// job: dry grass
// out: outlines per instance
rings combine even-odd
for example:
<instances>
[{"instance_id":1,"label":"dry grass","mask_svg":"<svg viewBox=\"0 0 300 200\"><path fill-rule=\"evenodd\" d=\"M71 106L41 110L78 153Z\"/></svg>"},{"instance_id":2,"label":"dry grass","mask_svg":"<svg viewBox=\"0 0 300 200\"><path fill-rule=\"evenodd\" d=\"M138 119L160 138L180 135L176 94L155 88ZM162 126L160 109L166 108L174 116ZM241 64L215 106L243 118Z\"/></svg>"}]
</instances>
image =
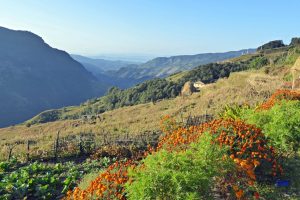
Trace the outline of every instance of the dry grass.
<instances>
[{"instance_id":1,"label":"dry grass","mask_svg":"<svg viewBox=\"0 0 300 200\"><path fill-rule=\"evenodd\" d=\"M264 100L276 89L281 87L283 83L282 77L276 76L270 76L258 71L254 72L244 72L232 73L228 79L221 79L216 83L207 85L202 91L185 98L179 97L172 99L159 101L154 104L150 103L133 106L125 107L110 111L101 114L101 121L99 120L94 124L80 120L69 120L59 121L43 124L32 125L30 128L23 125L14 126L0 129L0 144L2 152L0 148L0 159L7 154L4 143L12 143L19 140L26 140L30 139L38 141L35 151L51 149L57 132L60 131L61 137L69 135L77 135L83 132L101 133L106 132L110 134L126 134L124 133L137 134L146 131L159 129L159 122L161 117L168 114L174 116L179 119L184 118L191 114L194 115L199 115L207 113L214 115L221 111L224 106L228 104L239 104L248 103L253 105ZM20 145L13 151L18 152L25 152L26 145Z\"/></svg>"}]
</instances>

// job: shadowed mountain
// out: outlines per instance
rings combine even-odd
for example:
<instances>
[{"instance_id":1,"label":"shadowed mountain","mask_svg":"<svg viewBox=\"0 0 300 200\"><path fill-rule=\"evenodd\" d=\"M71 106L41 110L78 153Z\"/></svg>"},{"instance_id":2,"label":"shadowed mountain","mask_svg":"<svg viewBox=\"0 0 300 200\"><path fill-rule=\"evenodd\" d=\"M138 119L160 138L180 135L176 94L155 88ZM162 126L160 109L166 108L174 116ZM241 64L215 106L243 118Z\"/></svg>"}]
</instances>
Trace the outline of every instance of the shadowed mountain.
<instances>
[{"instance_id":1,"label":"shadowed mountain","mask_svg":"<svg viewBox=\"0 0 300 200\"><path fill-rule=\"evenodd\" d=\"M30 32L24 31L19 31L11 30L0 26L0 102L0 127L10 125L21 122L44 110L77 104L89 98L102 95L106 91L107 86L99 81L79 63L71 58L69 54L63 51L51 47L44 42L42 38Z\"/></svg>"}]
</instances>

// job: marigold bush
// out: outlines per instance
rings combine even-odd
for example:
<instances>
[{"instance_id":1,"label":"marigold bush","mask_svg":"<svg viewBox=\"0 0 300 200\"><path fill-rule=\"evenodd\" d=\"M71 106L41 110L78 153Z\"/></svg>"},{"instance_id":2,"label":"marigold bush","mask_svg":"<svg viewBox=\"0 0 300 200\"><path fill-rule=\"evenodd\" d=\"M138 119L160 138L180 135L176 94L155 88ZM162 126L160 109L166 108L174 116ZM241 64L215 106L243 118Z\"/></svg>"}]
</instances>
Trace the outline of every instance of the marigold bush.
<instances>
[{"instance_id":1,"label":"marigold bush","mask_svg":"<svg viewBox=\"0 0 300 200\"><path fill-rule=\"evenodd\" d=\"M252 187L257 178L261 179L270 176L276 176L277 174L282 172L282 168L278 164L275 158L275 152L273 148L268 146L266 138L260 129L253 125L246 124L245 122L239 120L227 119L218 119L198 126L194 126L187 128L180 128L166 135L162 139L158 145L157 149L164 149L168 151L180 151L188 149L190 144L197 141L204 132L210 132L214 137L213 142L222 146L230 147L227 154L237 165L237 170L230 176L225 177L222 183L223 186L230 186L235 192L237 197L240 198L247 195L253 195L256 189Z\"/></svg>"},{"instance_id":2,"label":"marigold bush","mask_svg":"<svg viewBox=\"0 0 300 200\"><path fill-rule=\"evenodd\" d=\"M226 148L221 148L215 144L211 144L212 136L209 134L204 134L199 138L199 142L193 143L184 151L168 151L163 149L157 152L153 153L143 160L141 164L136 168L129 171L129 176L134 182L126 184L126 190L128 195L128 199L137 200L166 199L164 200L175 199L213 199L214 192L213 189L218 177L224 176L235 168L232 160L228 157L223 157L227 150Z\"/></svg>"},{"instance_id":3,"label":"marigold bush","mask_svg":"<svg viewBox=\"0 0 300 200\"><path fill-rule=\"evenodd\" d=\"M285 89L283 90L278 90L265 102L259 106L259 110L267 110L271 108L277 103L278 103L282 100L300 100L300 91L298 91Z\"/></svg>"},{"instance_id":4,"label":"marigold bush","mask_svg":"<svg viewBox=\"0 0 300 200\"><path fill-rule=\"evenodd\" d=\"M295 151L299 146L300 102L300 92L285 90L277 90L268 101L255 110L247 106L237 108L229 113L232 109L228 109L223 116L228 117L214 120L197 126L183 127L170 116L164 117L161 123L161 127L164 133L156 148L149 147L142 162L138 163L137 161L117 162L111 166L94 180L86 190L81 190L77 188L73 191L68 192L66 199L181 199L208 199L217 193L225 198L236 199L260 199L258 185L282 177L283 170L277 159L279 153L287 146ZM284 100L293 100L288 102ZM230 196L226 196L229 192Z\"/></svg>"},{"instance_id":5,"label":"marigold bush","mask_svg":"<svg viewBox=\"0 0 300 200\"><path fill-rule=\"evenodd\" d=\"M232 106L226 107L225 111L221 115L222 117L236 119L240 119L245 121L250 124L254 124L258 127L261 128L265 135L269 140L270 144L276 148L278 152L285 155L294 153L298 151L300 146L300 100L300 91L284 90L277 90L271 97L271 98L264 103L255 110L248 106Z\"/></svg>"},{"instance_id":6,"label":"marigold bush","mask_svg":"<svg viewBox=\"0 0 300 200\"><path fill-rule=\"evenodd\" d=\"M125 200L125 193L124 185L128 180L128 171L127 171L129 167L134 167L133 161L130 160L126 161L118 161L111 165L94 180L90 184L87 189L83 190L77 187L73 191L69 191L64 199L69 200L75 199L74 200L97 199L114 199Z\"/></svg>"}]
</instances>

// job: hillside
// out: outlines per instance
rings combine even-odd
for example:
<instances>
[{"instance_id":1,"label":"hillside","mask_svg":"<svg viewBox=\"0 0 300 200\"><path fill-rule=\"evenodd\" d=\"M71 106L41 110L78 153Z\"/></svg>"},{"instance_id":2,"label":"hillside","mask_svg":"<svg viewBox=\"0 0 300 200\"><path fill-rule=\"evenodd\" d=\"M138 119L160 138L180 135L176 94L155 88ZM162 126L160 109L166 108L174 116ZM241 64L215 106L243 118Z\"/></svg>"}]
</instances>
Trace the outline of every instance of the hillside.
<instances>
[{"instance_id":1,"label":"hillside","mask_svg":"<svg viewBox=\"0 0 300 200\"><path fill-rule=\"evenodd\" d=\"M237 57L243 54L248 53L252 53L256 50L252 49L248 49L246 50L234 51L222 53L206 53L194 55L185 55L166 57L161 57L155 58L145 63L136 66L132 65L127 67L122 68L112 74L115 76L123 78L140 79L144 80L153 78L164 77L175 73L181 71L189 70L201 65L216 62L223 61L230 58Z\"/></svg>"},{"instance_id":2,"label":"hillside","mask_svg":"<svg viewBox=\"0 0 300 200\"><path fill-rule=\"evenodd\" d=\"M29 124L43 123L57 120L74 119L80 119L83 115L95 116L107 111L121 107L134 105L151 102L154 103L163 99L173 98L179 95L184 83L188 81L201 81L207 84L216 82L220 78L224 78L229 76L233 72L249 70L255 70L263 68L268 73L276 74L285 65L291 65L300 54L298 47L291 46L272 50L274 52L258 52L245 55L222 62L218 63L213 63L199 66L192 70L174 74L164 79L155 79L146 81L131 88L123 90L121 90L115 87L111 88L105 96L87 101L80 106L54 110L45 111L26 123Z\"/></svg>"},{"instance_id":3,"label":"hillside","mask_svg":"<svg viewBox=\"0 0 300 200\"><path fill-rule=\"evenodd\" d=\"M204 88L199 92L187 97L179 97L162 100L158 99L155 101L136 102L140 105L125 106L121 108L115 107L113 110L98 114L97 108L102 105L105 99L111 99L111 97L104 97L88 101L80 106L76 107L68 107L58 110L46 111L27 122L26 124L0 129L0 138L3 143L11 143L28 139L36 141L40 145L35 147L36 151L42 147L43 150L52 148L53 139L59 130L61 138L71 138L83 133L90 133L98 135L95 140L101 143L103 135L113 138L128 134L133 137L143 134L150 136L152 131L156 132L161 117L168 114L181 120L193 113L200 115L206 114L215 115L221 111L227 104L243 104L246 102L252 105L263 101L270 96L272 92L279 88L283 87L284 80L289 79L289 69L293 64L300 54L296 47L290 47L290 49L284 49L279 53L277 49L272 53L265 54L259 53L242 56L233 60L226 61L222 64L215 64L205 65L188 72L173 75L177 77L176 82L167 80L174 78L152 80L153 83L159 82L169 87L173 84L180 84L187 80L195 78L201 78L211 77ZM220 66L230 66L235 69L248 71L232 73L229 69L218 81L212 74L216 73ZM140 94L151 94L149 89L144 91L140 90ZM118 95L120 91L118 90L110 94ZM270 61L276 59L276 63L270 64ZM128 90L124 90L124 95L129 94ZM132 91L140 87L135 87L130 89ZM46 123L49 119L54 122ZM146 81L146 87L139 88L149 88ZM25 148L22 145L16 148ZM1 154L5 154L4 148ZM240 66L251 66L246 68ZM263 60L268 59L267 63Z\"/></svg>"},{"instance_id":4,"label":"hillside","mask_svg":"<svg viewBox=\"0 0 300 200\"><path fill-rule=\"evenodd\" d=\"M6 126L19 123L31 117L44 110L56 108L70 105L74 105L93 97L102 95L106 91L107 86L99 81L79 63L71 58L69 54L63 51L51 47L44 42L42 38L30 32L10 30L0 26L0 92L0 114L1 118L0 123L0 127Z\"/></svg>"},{"instance_id":5,"label":"hillside","mask_svg":"<svg viewBox=\"0 0 300 200\"><path fill-rule=\"evenodd\" d=\"M172 99L160 101L154 104L149 103L125 107L106 112L100 115L100 118L94 119L86 119L82 118L74 120L61 120L40 124L32 125L29 127L22 125L0 129L0 139L1 143L12 143L15 141L31 139L37 141L40 147L35 147L38 149L51 149L53 142L51 138L54 138L59 130L61 137L68 137L82 133L94 133L99 134L100 140L102 134L113 135L120 135L129 133L131 135L138 135L144 132L156 130L159 125L160 117L167 115L175 116L178 119L185 118L191 113L195 113L199 115L207 113L213 115L217 114L226 104L241 104L247 102L253 105L268 98L273 91L281 86L284 83L280 77L267 75L261 72L239 72L233 74L227 79L222 79L215 83L209 85L199 93L196 93L191 96L185 98L179 97ZM76 112L76 108L70 107L65 110L71 112ZM5 155L5 149L1 152Z\"/></svg>"},{"instance_id":6,"label":"hillside","mask_svg":"<svg viewBox=\"0 0 300 200\"><path fill-rule=\"evenodd\" d=\"M252 53L256 50L252 49L246 49L248 50L233 51L222 53L206 53L194 55L185 55L166 57L158 57L141 64L137 63L130 62L124 61L113 61L101 59L94 59L77 55L72 55L73 58L83 64L86 69L91 72L100 80L102 80L111 85L124 89L128 88L142 82L156 78L162 78L178 72L192 69L200 65L216 62L223 61L227 59L237 57L241 55L246 54Z\"/></svg>"},{"instance_id":7,"label":"hillside","mask_svg":"<svg viewBox=\"0 0 300 200\"><path fill-rule=\"evenodd\" d=\"M60 109L45 111L23 124L17 126L0 129L0 138L4 143L26 139L17 137L25 133L27 139L31 138L35 140L42 141L51 144L53 141L47 139L54 137L58 130L65 136L70 135L76 135L80 133L92 133L112 135L121 135L127 133L131 135L140 134L146 131L155 131L161 116L168 114L175 116L182 117L189 115L191 112L199 114L207 113L213 115L217 113L227 104L242 103L247 102L253 105L269 97L274 90L283 86L283 81L291 81L291 75L289 69L300 55L299 47L291 46L289 48L273 49L272 52L259 52L232 59L222 63L216 63L204 65L187 72L175 74L165 79L156 79L148 81L127 90L121 90L117 88L112 88L107 95L99 98L89 100L79 106L67 107ZM178 97L182 84L189 80L201 80L207 84L200 92L188 97Z\"/></svg>"},{"instance_id":8,"label":"hillside","mask_svg":"<svg viewBox=\"0 0 300 200\"><path fill-rule=\"evenodd\" d=\"M180 174L187 180L194 180L195 176L206 185L208 180L212 187L202 187L206 191L198 195L205 197L233 197L254 196L269 197L274 194L278 200L287 195L293 199L299 197L298 178L299 164L297 137L299 120L299 92L288 90L275 91L282 88L290 88L291 68L300 55L299 47L290 46L243 56L219 63L214 63L200 66L190 71L175 74L167 78L148 81L127 90L112 88L106 96L88 101L81 105L43 112L24 124L0 129L0 158L9 160L0 163L3 171L0 175L3 179L2 194L25 196L30 198L34 195L72 199L88 199L96 194L107 199L115 196L122 199L136 199L139 191L145 196L158 196L165 197L164 193L143 193L149 188L161 189L161 178L169 182L173 180L165 176ZM186 80L200 80L207 84L199 91L189 96L172 97L174 86L181 86ZM274 175L270 176L270 167L278 166L270 159L277 160L273 148L273 144L281 152L278 170L281 174L271 171ZM284 191L269 182L275 182L273 178L290 180L292 184ZM235 173L233 182L228 182L226 186L221 182L215 180L217 171L220 179ZM190 196L183 187L182 192L170 193L170 200L173 196L184 195L183 199ZM274 103L274 95L296 101ZM126 198L124 193L109 193L115 186L119 190L126 188ZM128 96L134 97L133 105L123 104ZM25 194L18 192L25 187L23 183L31 182ZM219 134L216 138L203 133L206 126L208 133ZM98 107L108 106L108 110L99 113ZM128 183L128 177L144 176ZM178 185L171 184L162 191L169 191L170 187L174 188ZM13 185L18 190L10 190L7 184ZM265 161L272 161L273 165L264 165ZM187 169L194 170L194 174L186 173ZM47 188L40 187L41 183L47 184ZM200 185L191 181L188 185ZM241 169L245 172L240 180ZM147 175L149 172L161 176ZM179 181L179 187L186 184ZM146 185L140 183L147 179ZM217 140L221 145L214 145ZM260 184L253 189L253 184ZM36 176L41 178L35 182ZM253 157L254 153L261 156ZM31 173L28 180L27 172ZM199 135L203 139L197 140ZM247 151L242 150L247 146ZM254 124L263 130L256 128ZM207 175L208 169L211 175ZM14 175L10 175L11 170Z\"/></svg>"}]
</instances>

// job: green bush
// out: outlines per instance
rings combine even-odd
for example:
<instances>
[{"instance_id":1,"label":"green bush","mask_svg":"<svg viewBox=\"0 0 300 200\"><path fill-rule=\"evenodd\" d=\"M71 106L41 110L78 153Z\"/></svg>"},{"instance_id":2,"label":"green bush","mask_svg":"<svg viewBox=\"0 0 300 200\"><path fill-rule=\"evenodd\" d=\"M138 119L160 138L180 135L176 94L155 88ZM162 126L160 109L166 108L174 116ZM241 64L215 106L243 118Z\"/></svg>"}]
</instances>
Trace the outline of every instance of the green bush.
<instances>
[{"instance_id":1,"label":"green bush","mask_svg":"<svg viewBox=\"0 0 300 200\"><path fill-rule=\"evenodd\" d=\"M265 57L258 57L254 59L250 62L249 67L251 69L258 69L262 68L262 67L267 65L269 64L269 60Z\"/></svg>"},{"instance_id":2,"label":"green bush","mask_svg":"<svg viewBox=\"0 0 300 200\"><path fill-rule=\"evenodd\" d=\"M30 121L29 120L26 124L27 127L29 127L33 124L40 123L45 123L55 121L59 119L60 119L60 118L62 111L60 110L47 110L49 111L45 111L41 113Z\"/></svg>"},{"instance_id":3,"label":"green bush","mask_svg":"<svg viewBox=\"0 0 300 200\"><path fill-rule=\"evenodd\" d=\"M145 158L140 166L133 170L129 171L129 177L134 180L131 184L127 184L126 187L128 198L136 200L141 199L145 200L160 199L185 199L212 199L212 188L214 184L214 178L225 174L234 164L229 160L223 160L222 157L227 150L211 144L211 136L207 134L204 136L200 138L200 142L192 144L188 150L181 152L169 152L164 149Z\"/></svg>"},{"instance_id":4,"label":"green bush","mask_svg":"<svg viewBox=\"0 0 300 200\"><path fill-rule=\"evenodd\" d=\"M277 104L269 110L262 111L256 112L255 111L249 112L244 112L242 118L244 118L248 123L255 124L262 129L266 136L270 139L272 143L276 148L276 149L282 153L287 153L296 152L299 150L300 142L300 101L283 101L279 104Z\"/></svg>"},{"instance_id":5,"label":"green bush","mask_svg":"<svg viewBox=\"0 0 300 200\"><path fill-rule=\"evenodd\" d=\"M299 156L294 156L296 157L289 158L285 160L282 164L284 170L284 174L282 175L281 180L289 180L290 182L290 186L288 187L276 187L275 184L265 183L257 183L256 187L259 193L262 197L268 197L268 199L276 200L280 200L284 199L289 200L296 200L300 198L299 194L300 188L300 160Z\"/></svg>"},{"instance_id":6,"label":"green bush","mask_svg":"<svg viewBox=\"0 0 300 200\"><path fill-rule=\"evenodd\" d=\"M300 55L300 49L296 47L297 48L294 48L290 49L288 55L286 56L284 64L289 65L294 65L294 64L299 57Z\"/></svg>"},{"instance_id":7,"label":"green bush","mask_svg":"<svg viewBox=\"0 0 300 200\"><path fill-rule=\"evenodd\" d=\"M242 108L237 106L227 107L221 115L222 117L235 119L239 118L245 120L247 123L254 124L262 129L264 133L274 147L281 153L285 153L289 154L298 151L300 146L300 101L282 101L275 105L269 110L257 110L247 107Z\"/></svg>"}]
</instances>

